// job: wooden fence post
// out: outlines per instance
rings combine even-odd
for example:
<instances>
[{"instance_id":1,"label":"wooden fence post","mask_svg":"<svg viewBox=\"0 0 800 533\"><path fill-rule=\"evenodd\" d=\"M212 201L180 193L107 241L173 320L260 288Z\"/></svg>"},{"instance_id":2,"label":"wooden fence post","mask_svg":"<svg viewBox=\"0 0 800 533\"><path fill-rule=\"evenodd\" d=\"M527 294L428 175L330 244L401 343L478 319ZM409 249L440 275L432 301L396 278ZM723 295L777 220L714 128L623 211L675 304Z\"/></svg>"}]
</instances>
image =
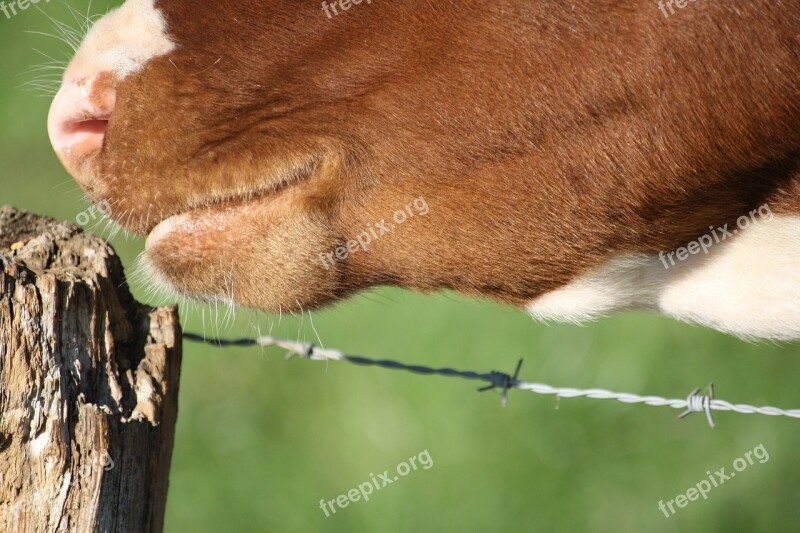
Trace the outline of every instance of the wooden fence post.
<instances>
[{"instance_id":1,"label":"wooden fence post","mask_svg":"<svg viewBox=\"0 0 800 533\"><path fill-rule=\"evenodd\" d=\"M162 530L176 417L181 353L181 334L176 307L153 309L137 304L128 290L120 260L106 242L71 225L7 207L0 208L0 532L156 532Z\"/></svg>"}]
</instances>

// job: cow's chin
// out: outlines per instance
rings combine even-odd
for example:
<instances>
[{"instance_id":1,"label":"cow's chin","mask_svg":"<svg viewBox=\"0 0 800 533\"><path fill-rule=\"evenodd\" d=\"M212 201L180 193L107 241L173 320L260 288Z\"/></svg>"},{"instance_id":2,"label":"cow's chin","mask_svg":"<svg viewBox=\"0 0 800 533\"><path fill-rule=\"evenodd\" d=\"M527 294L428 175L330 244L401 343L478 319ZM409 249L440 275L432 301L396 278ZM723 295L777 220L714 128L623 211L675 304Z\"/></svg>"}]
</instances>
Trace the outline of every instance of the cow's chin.
<instances>
[{"instance_id":1,"label":"cow's chin","mask_svg":"<svg viewBox=\"0 0 800 533\"><path fill-rule=\"evenodd\" d=\"M336 298L339 294L337 266L321 262L319 255L334 245L335 237L324 217L308 212L291 193L245 201L228 202L188 211L163 220L147 236L143 260L144 274L157 289L203 301L218 301L266 311L293 311L318 307Z\"/></svg>"}]
</instances>

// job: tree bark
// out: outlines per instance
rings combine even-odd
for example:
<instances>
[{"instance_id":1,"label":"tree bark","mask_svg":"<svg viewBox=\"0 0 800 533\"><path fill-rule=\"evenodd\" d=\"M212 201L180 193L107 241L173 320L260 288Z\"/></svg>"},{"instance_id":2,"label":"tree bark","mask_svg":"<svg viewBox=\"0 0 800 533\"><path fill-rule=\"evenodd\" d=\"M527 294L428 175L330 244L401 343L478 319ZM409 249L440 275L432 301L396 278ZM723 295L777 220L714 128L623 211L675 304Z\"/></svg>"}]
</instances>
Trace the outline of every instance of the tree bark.
<instances>
[{"instance_id":1,"label":"tree bark","mask_svg":"<svg viewBox=\"0 0 800 533\"><path fill-rule=\"evenodd\" d=\"M0 532L146 532L162 530L175 425L181 355L181 334L176 307L153 309L135 303L125 281L121 262L107 243L75 226L6 207L0 208Z\"/></svg>"}]
</instances>

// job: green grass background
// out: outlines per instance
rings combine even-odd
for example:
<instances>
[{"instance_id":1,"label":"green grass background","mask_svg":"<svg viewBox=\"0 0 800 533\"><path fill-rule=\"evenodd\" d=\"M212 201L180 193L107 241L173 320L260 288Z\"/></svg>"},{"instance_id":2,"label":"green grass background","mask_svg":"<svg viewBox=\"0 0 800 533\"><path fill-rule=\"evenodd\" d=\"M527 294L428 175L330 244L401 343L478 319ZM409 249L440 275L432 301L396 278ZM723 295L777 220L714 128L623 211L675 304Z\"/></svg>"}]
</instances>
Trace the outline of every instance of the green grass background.
<instances>
[{"instance_id":1,"label":"green grass background","mask_svg":"<svg viewBox=\"0 0 800 533\"><path fill-rule=\"evenodd\" d=\"M475 383L335 364L285 361L280 350L218 349L186 344L180 395L180 409L166 520L167 532L266 531L795 531L798 505L800 420L718 413L718 429L710 430L701 414L678 422L674 410L581 399L560 400L512 390L506 409L495 393L475 393ZM518 358L524 358L523 379L551 384L683 397L693 388L714 381L718 396L736 402L800 408L800 392L793 376L800 376L798 346L745 343L724 335L648 313L632 313L594 322L584 327L536 324L517 310L446 294L424 296L383 288L311 316L324 345L359 354L421 364L478 370L511 370ZM67 48L55 40L25 31L51 31L44 13L75 25L63 3L41 1L41 13L32 8L9 20L0 13L0 202L72 221L88 206L49 148L45 125L49 101L18 86L34 77L24 71L46 60L33 49L62 59ZM327 519L318 507L320 498L331 499L427 448L435 464L428 470L419 470ZM658 500L669 500L705 478L707 471L725 467L760 443L770 454L769 462L755 465L667 520L657 507ZM231 323L219 326L223 336L247 335L258 329L293 338L316 340L311 318L238 312ZM214 310L197 307L181 309L186 329L196 331L214 332ZM142 249L142 240L118 237L112 242L128 267ZM134 285L134 294L143 300L147 287ZM109 7L95 2L93 15Z\"/></svg>"}]
</instances>

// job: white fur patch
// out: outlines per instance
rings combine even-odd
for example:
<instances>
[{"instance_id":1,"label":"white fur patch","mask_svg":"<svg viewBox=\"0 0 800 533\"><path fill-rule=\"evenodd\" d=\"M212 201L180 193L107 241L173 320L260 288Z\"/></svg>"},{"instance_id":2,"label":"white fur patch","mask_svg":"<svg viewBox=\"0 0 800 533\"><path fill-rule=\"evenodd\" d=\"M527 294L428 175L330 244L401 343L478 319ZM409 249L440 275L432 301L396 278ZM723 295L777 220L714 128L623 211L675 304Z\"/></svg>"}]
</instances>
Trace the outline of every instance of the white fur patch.
<instances>
[{"instance_id":1,"label":"white fur patch","mask_svg":"<svg viewBox=\"0 0 800 533\"><path fill-rule=\"evenodd\" d=\"M139 70L151 59L168 53L176 47L167 34L166 22L160 11L155 8L155 0L127 0L122 6L111 11L96 22L89 31L66 71L65 79L80 80L99 72L107 71L115 73L119 79Z\"/></svg>"},{"instance_id":2,"label":"white fur patch","mask_svg":"<svg viewBox=\"0 0 800 533\"><path fill-rule=\"evenodd\" d=\"M648 306L654 300L664 268L654 257L645 255L614 258L588 274L576 279L566 286L542 295L527 306L528 312L535 318L541 320L554 320L577 323L625 309Z\"/></svg>"},{"instance_id":3,"label":"white fur patch","mask_svg":"<svg viewBox=\"0 0 800 533\"><path fill-rule=\"evenodd\" d=\"M652 308L677 319L701 324L742 337L787 340L800 338L800 216L777 216L767 221L762 221L709 248L708 254L699 253L666 269L658 256L632 256L615 258L564 287L541 296L526 306L529 313L537 319L579 322L616 311L633 308Z\"/></svg>"}]
</instances>

